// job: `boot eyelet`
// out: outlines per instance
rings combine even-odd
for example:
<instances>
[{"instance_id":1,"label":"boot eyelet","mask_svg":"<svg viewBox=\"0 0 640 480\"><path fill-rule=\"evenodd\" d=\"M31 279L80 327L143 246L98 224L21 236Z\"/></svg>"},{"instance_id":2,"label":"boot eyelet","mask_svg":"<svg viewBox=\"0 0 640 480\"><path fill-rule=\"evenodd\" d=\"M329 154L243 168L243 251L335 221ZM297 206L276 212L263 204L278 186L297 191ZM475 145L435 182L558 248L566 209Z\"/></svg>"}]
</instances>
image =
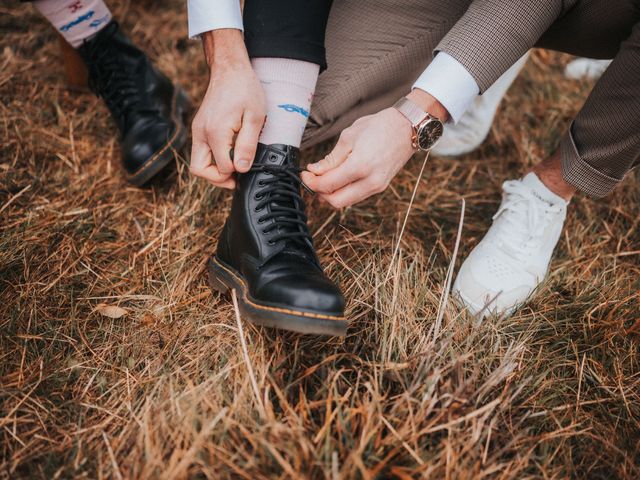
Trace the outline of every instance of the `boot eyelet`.
<instances>
[{"instance_id":1,"label":"boot eyelet","mask_svg":"<svg viewBox=\"0 0 640 480\"><path fill-rule=\"evenodd\" d=\"M274 162L278 161L277 160L277 155L273 154L272 153L269 157L269 161Z\"/></svg>"},{"instance_id":2,"label":"boot eyelet","mask_svg":"<svg viewBox=\"0 0 640 480\"><path fill-rule=\"evenodd\" d=\"M257 222L257 223L261 224L264 223L264 219L260 218L259 218Z\"/></svg>"},{"instance_id":3,"label":"boot eyelet","mask_svg":"<svg viewBox=\"0 0 640 480\"><path fill-rule=\"evenodd\" d=\"M254 196L254 200L259 201L263 198L263 195L259 194L255 194Z\"/></svg>"},{"instance_id":4,"label":"boot eyelet","mask_svg":"<svg viewBox=\"0 0 640 480\"><path fill-rule=\"evenodd\" d=\"M271 240L268 240L268 245L275 245L275 242Z\"/></svg>"},{"instance_id":5,"label":"boot eyelet","mask_svg":"<svg viewBox=\"0 0 640 480\"><path fill-rule=\"evenodd\" d=\"M257 208L259 207L255 207L254 210L255 212L259 212L263 210L263 207Z\"/></svg>"},{"instance_id":6,"label":"boot eyelet","mask_svg":"<svg viewBox=\"0 0 640 480\"><path fill-rule=\"evenodd\" d=\"M257 185L261 187L265 186L264 182L261 180L259 180L257 184L259 184Z\"/></svg>"}]
</instances>

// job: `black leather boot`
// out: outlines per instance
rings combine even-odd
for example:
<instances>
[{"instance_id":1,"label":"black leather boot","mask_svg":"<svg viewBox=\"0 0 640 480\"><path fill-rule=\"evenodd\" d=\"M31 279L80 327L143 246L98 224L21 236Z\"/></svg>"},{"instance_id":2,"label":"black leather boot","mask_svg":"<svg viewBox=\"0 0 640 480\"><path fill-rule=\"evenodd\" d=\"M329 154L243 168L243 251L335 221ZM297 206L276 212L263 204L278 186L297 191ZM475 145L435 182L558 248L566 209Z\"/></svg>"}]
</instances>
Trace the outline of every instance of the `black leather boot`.
<instances>
[{"instance_id":1,"label":"black leather boot","mask_svg":"<svg viewBox=\"0 0 640 480\"><path fill-rule=\"evenodd\" d=\"M128 181L137 186L143 185L170 163L176 152L186 144L187 132L183 122L183 115L189 107L189 102L185 94L153 66L147 56L135 46L120 30L117 22L111 21L105 28L77 49L87 66L89 74L89 86L96 95L104 99L119 129L123 164Z\"/></svg>"},{"instance_id":2,"label":"black leather boot","mask_svg":"<svg viewBox=\"0 0 640 480\"><path fill-rule=\"evenodd\" d=\"M210 283L215 290L225 293L231 289L236 289L241 315L253 323L305 333L345 335L348 322L344 316L344 299L339 289L324 274L318 260L307 225L304 203L300 195L301 180L299 174L298 149L290 146L258 144L256 156L250 172L238 175L231 211L220 236L216 254L209 262Z\"/></svg>"}]
</instances>

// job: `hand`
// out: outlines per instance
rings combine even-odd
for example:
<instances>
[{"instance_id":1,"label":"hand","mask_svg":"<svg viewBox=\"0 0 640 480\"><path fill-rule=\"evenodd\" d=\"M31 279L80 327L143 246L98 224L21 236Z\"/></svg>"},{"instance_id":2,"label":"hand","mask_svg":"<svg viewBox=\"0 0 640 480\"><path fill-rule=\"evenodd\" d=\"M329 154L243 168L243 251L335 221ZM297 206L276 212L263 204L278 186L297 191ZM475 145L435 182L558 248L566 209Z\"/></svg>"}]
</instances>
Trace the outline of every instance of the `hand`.
<instances>
[{"instance_id":1,"label":"hand","mask_svg":"<svg viewBox=\"0 0 640 480\"><path fill-rule=\"evenodd\" d=\"M374 194L384 191L392 179L413 154L411 125L403 115L394 109L388 108L376 114L360 118L350 127L343 131L334 149L323 159L307 166L308 171L302 173L302 180L323 199L337 209L355 204Z\"/></svg>"},{"instance_id":2,"label":"hand","mask_svg":"<svg viewBox=\"0 0 640 480\"><path fill-rule=\"evenodd\" d=\"M252 68L245 49L242 34L239 30L218 30L204 33L204 45L211 72L208 88L192 124L192 147L190 171L195 175L205 179L216 186L232 189L235 185L234 172L246 172L250 169L256 151L258 138L266 116L266 108L263 89ZM233 148L233 161L230 153Z\"/></svg>"},{"instance_id":3,"label":"hand","mask_svg":"<svg viewBox=\"0 0 640 480\"><path fill-rule=\"evenodd\" d=\"M412 128L410 122L394 108L388 108L373 115L360 118L351 126L343 131L334 149L323 159L307 166L307 171L302 173L302 180L323 199L337 209L355 204L374 194L384 191L398 172L406 163L415 151L412 145ZM408 97L422 107L428 112L445 122L448 117L446 109L434 97L416 88Z\"/></svg>"}]
</instances>

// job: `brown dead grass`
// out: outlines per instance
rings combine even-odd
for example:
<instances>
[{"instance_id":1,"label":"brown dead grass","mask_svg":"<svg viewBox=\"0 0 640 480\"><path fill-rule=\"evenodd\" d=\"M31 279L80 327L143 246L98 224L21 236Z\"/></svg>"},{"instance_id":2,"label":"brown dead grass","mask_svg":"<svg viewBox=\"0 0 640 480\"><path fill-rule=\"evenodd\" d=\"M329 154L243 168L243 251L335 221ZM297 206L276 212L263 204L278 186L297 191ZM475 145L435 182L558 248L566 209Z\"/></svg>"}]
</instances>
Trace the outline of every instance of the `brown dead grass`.
<instances>
[{"instance_id":1,"label":"brown dead grass","mask_svg":"<svg viewBox=\"0 0 640 480\"><path fill-rule=\"evenodd\" d=\"M483 234L498 203L500 182L519 174L551 152L591 85L564 80L560 74L567 57L537 51L507 97L489 141L478 151L459 160L430 159L421 182L397 256L391 257L422 161L414 160L386 193L350 210L335 212L314 201L309 209L320 253L329 273L343 285L353 321L347 339L318 339L243 325L255 387L248 373L231 302L208 290L203 269L229 207L230 197L187 176L182 163L171 181L144 191L128 186L119 172L118 147L107 111L94 96L66 91L53 31L26 6L0 10L0 476L4 478L417 478L640 478L640 373L638 343L640 328L640 187L634 175L606 201L574 200L550 278L538 296L511 318L477 321L448 304L441 325L434 322L455 240L463 195L467 205L460 256L464 257ZM117 2L114 9L130 33L171 77L178 80L198 99L205 83L200 44L187 42L181 1L148 2L142 5Z\"/></svg>"}]
</instances>

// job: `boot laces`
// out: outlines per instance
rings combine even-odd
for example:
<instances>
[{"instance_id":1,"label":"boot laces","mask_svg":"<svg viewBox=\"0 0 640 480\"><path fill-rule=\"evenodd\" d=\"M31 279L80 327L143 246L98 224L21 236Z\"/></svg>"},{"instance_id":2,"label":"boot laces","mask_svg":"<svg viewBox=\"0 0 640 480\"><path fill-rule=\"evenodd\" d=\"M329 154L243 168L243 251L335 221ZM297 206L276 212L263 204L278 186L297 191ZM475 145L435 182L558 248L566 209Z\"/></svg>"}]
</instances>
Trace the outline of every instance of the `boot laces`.
<instances>
[{"instance_id":1,"label":"boot laces","mask_svg":"<svg viewBox=\"0 0 640 480\"><path fill-rule=\"evenodd\" d=\"M141 112L141 100L139 88L135 80L135 73L129 70L120 57L119 53L112 48L108 38L102 41L91 44L88 54L89 87L97 96L102 97L117 121L126 128L129 113L133 111Z\"/></svg>"},{"instance_id":2,"label":"boot laces","mask_svg":"<svg viewBox=\"0 0 640 480\"><path fill-rule=\"evenodd\" d=\"M280 243L282 248L274 252L263 261L262 265L266 264L271 258L289 247L300 247L292 249L292 253L301 253L298 249L302 249L317 263L313 247L312 238L307 225L307 217L305 213L305 203L299 192L300 186L313 193L304 183L300 177L302 169L289 165L255 165L251 167L250 172L257 173L268 173L270 177L258 181L259 190L255 193L254 197L258 202L254 209L258 212L269 206L269 210L257 219L259 224L272 220L270 224L263 228L262 232L266 234L276 231L277 233L271 237L268 243L272 245Z\"/></svg>"}]
</instances>

